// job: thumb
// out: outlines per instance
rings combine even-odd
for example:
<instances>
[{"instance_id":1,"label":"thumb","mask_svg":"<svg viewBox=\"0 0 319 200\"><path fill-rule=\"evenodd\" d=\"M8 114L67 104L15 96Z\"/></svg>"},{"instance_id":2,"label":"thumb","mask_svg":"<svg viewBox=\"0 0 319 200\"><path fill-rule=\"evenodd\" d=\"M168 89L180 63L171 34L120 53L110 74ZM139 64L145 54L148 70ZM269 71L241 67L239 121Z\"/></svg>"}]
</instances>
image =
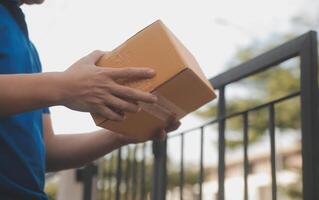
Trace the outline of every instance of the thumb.
<instances>
[{"instance_id":1,"label":"thumb","mask_svg":"<svg viewBox=\"0 0 319 200\"><path fill-rule=\"evenodd\" d=\"M84 56L84 61L91 64L93 63L95 64L101 57L107 53L109 52L98 50L96 50L92 52L85 57Z\"/></svg>"}]
</instances>

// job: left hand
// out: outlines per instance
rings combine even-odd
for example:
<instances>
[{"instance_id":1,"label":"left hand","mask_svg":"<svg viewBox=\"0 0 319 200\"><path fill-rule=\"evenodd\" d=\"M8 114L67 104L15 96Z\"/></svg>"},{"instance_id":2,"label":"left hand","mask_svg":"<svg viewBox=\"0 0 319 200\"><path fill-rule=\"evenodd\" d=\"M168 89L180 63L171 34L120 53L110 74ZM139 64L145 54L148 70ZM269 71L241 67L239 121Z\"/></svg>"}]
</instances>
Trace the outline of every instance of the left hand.
<instances>
[{"instance_id":1,"label":"left hand","mask_svg":"<svg viewBox=\"0 0 319 200\"><path fill-rule=\"evenodd\" d=\"M169 123L167 127L165 128L159 129L154 138L150 138L149 140L156 139L161 140L165 140L167 133L171 132L178 129L181 124L175 117L172 117L169 121ZM120 141L124 144L132 144L145 142L148 140L143 141L132 138L131 137L115 133L115 135L117 135Z\"/></svg>"}]
</instances>

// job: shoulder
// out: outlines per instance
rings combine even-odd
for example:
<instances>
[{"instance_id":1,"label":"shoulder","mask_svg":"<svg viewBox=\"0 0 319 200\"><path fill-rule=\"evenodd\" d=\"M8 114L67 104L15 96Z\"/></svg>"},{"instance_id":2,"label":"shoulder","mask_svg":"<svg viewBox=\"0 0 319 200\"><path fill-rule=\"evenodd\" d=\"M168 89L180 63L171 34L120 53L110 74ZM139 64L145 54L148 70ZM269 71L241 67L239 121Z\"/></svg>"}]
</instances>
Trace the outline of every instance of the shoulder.
<instances>
[{"instance_id":1,"label":"shoulder","mask_svg":"<svg viewBox=\"0 0 319 200\"><path fill-rule=\"evenodd\" d=\"M25 35L16 21L11 15L11 14L4 6L0 4L0 74L5 73L24 73L41 72L41 64L37 53L35 48L30 41Z\"/></svg>"},{"instance_id":2,"label":"shoulder","mask_svg":"<svg viewBox=\"0 0 319 200\"><path fill-rule=\"evenodd\" d=\"M0 26L2 29L5 28L9 28L10 26L14 26L14 20L8 10L1 4L0 5Z\"/></svg>"},{"instance_id":3,"label":"shoulder","mask_svg":"<svg viewBox=\"0 0 319 200\"><path fill-rule=\"evenodd\" d=\"M4 6L0 4L0 74L5 73L11 73L26 72L23 66L30 65L29 56L29 46L26 39L23 34L18 25Z\"/></svg>"},{"instance_id":4,"label":"shoulder","mask_svg":"<svg viewBox=\"0 0 319 200\"><path fill-rule=\"evenodd\" d=\"M0 4L0 40L2 45L5 44L6 44L11 41L13 41L11 40L20 36L20 31L19 27L9 12L4 6Z\"/></svg>"}]
</instances>

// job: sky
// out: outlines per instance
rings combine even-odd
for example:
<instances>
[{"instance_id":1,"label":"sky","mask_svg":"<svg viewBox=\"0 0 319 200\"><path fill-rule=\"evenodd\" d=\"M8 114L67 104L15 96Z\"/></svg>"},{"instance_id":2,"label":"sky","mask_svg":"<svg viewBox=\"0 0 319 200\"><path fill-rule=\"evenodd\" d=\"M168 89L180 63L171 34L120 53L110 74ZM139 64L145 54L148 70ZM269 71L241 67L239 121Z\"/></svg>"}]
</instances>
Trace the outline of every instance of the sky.
<instances>
[{"instance_id":1,"label":"sky","mask_svg":"<svg viewBox=\"0 0 319 200\"><path fill-rule=\"evenodd\" d=\"M105 50L112 50L138 31L157 19L161 19L195 56L205 74L209 79L228 68L227 64L238 48L247 45L256 40L264 40L274 33L283 33L291 29L290 21L304 6L306 0L269 0L265 1L253 0L244 0L240 1L228 0L162 0L158 1L142 0L129 1L119 0L115 1L97 0L47 0L43 5L29 6L22 6L29 26L30 37L38 48L43 66L43 70L47 72L56 71L64 71L76 60L96 49ZM58 133L80 133L99 129L95 125L89 114L72 111L61 106L51 108L54 131ZM188 115L182 122L182 126L177 132L199 125L203 122L194 115ZM199 142L198 134L192 134L185 142L185 147L191 146L197 149ZM192 160L198 155L190 148L185 148L185 160ZM172 147L178 146L178 142L172 142ZM170 153L175 152L176 148L171 148ZM212 148L206 151L213 152ZM213 134L208 137L215 137Z\"/></svg>"}]
</instances>

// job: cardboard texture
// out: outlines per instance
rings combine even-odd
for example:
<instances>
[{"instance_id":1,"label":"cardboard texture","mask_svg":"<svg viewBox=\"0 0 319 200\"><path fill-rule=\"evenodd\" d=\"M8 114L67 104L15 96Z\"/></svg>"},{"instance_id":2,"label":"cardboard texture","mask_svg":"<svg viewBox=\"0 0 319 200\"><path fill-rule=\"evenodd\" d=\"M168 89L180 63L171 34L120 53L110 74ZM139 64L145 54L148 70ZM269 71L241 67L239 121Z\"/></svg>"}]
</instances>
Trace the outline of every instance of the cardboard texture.
<instances>
[{"instance_id":1,"label":"cardboard texture","mask_svg":"<svg viewBox=\"0 0 319 200\"><path fill-rule=\"evenodd\" d=\"M110 53L102 57L97 63L98 66L105 67L147 67L156 70L156 76L151 79L124 83L125 85L155 94L158 98L158 102L155 104L140 103L142 110L137 113L126 113L126 119L121 122L114 122L92 113L96 125L110 130L117 133L127 135L138 140L148 139L154 136L159 129L167 126L172 115L176 115L179 120L190 112L194 111L216 97L212 86L204 75L195 59L191 54L184 46L162 22L158 20L136 34Z\"/></svg>"}]
</instances>

